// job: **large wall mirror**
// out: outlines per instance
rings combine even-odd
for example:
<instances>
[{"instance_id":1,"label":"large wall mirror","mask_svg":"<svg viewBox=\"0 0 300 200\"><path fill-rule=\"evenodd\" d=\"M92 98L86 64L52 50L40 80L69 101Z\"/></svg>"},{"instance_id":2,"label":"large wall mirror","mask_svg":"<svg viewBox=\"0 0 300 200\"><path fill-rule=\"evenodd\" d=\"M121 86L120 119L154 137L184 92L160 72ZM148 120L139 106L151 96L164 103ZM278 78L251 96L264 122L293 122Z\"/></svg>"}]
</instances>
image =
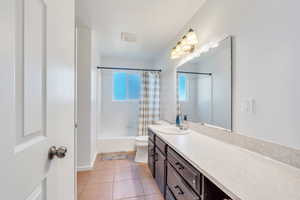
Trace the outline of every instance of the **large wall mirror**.
<instances>
[{"instance_id":1,"label":"large wall mirror","mask_svg":"<svg viewBox=\"0 0 300 200\"><path fill-rule=\"evenodd\" d=\"M226 38L204 52L199 54L177 68L177 100L180 112L184 115L187 115L189 121L207 124L223 128L228 130L232 130L232 85L231 77L232 65L231 50L232 46L231 37Z\"/></svg>"}]
</instances>

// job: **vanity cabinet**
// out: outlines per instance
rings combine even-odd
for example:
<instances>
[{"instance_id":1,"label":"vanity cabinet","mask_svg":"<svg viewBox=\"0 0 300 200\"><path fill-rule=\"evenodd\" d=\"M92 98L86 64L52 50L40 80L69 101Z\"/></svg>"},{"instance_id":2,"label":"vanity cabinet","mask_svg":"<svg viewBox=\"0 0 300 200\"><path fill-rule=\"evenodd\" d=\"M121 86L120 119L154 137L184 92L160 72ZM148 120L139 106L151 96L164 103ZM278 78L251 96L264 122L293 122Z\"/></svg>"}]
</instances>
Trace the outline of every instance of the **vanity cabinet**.
<instances>
[{"instance_id":1,"label":"vanity cabinet","mask_svg":"<svg viewBox=\"0 0 300 200\"><path fill-rule=\"evenodd\" d=\"M173 148L168 147L168 157L168 161L176 171L177 173L183 177L184 177L184 179L192 188L199 196L201 193L201 175L199 171L198 171L185 160L172 149Z\"/></svg>"},{"instance_id":2,"label":"vanity cabinet","mask_svg":"<svg viewBox=\"0 0 300 200\"><path fill-rule=\"evenodd\" d=\"M203 195L203 199L208 200L230 200L230 198L214 184L208 179L204 177L203 178L203 188L204 192Z\"/></svg>"},{"instance_id":3,"label":"vanity cabinet","mask_svg":"<svg viewBox=\"0 0 300 200\"><path fill-rule=\"evenodd\" d=\"M164 199L169 200L176 200L174 196L168 187L166 187L166 198Z\"/></svg>"},{"instance_id":4,"label":"vanity cabinet","mask_svg":"<svg viewBox=\"0 0 300 200\"><path fill-rule=\"evenodd\" d=\"M149 143L148 147L149 151L148 158L148 165L155 180L160 190L164 196L166 200L230 200L230 198L207 178L200 173L197 169L180 155L172 148L165 143L162 139L149 129Z\"/></svg>"},{"instance_id":5,"label":"vanity cabinet","mask_svg":"<svg viewBox=\"0 0 300 200\"><path fill-rule=\"evenodd\" d=\"M148 165L152 174L153 178L154 177L157 184L161 192L165 197L166 179L166 151L167 145L158 137L150 130L148 132L149 137L148 152Z\"/></svg>"},{"instance_id":6,"label":"vanity cabinet","mask_svg":"<svg viewBox=\"0 0 300 200\"><path fill-rule=\"evenodd\" d=\"M162 194L166 193L165 192L166 180L165 166L166 162L166 158L164 154L156 147L155 150L155 180Z\"/></svg>"},{"instance_id":7,"label":"vanity cabinet","mask_svg":"<svg viewBox=\"0 0 300 200\"><path fill-rule=\"evenodd\" d=\"M195 193L192 189L186 182L183 177L180 176L172 166L168 163L167 166L167 185L170 190L173 194L177 200L200 200L200 196Z\"/></svg>"},{"instance_id":8,"label":"vanity cabinet","mask_svg":"<svg viewBox=\"0 0 300 200\"><path fill-rule=\"evenodd\" d=\"M148 146L148 166L151 172L153 177L155 176L155 169L154 165L155 155L155 149L154 142L150 140L149 139Z\"/></svg>"}]
</instances>

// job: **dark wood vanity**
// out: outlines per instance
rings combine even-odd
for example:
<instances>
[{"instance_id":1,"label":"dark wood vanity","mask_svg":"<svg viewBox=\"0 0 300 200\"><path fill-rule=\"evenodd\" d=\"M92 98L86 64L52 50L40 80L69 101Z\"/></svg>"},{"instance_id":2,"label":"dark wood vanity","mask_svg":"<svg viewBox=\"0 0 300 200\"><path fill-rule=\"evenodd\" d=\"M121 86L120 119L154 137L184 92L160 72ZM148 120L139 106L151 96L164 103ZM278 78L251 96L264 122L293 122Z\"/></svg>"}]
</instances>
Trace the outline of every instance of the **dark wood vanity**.
<instances>
[{"instance_id":1,"label":"dark wood vanity","mask_svg":"<svg viewBox=\"0 0 300 200\"><path fill-rule=\"evenodd\" d=\"M166 200L227 200L231 199L207 178L203 175L173 149L169 146L157 135L149 129L148 132L149 138L148 153L148 165L157 183L160 190L164 196Z\"/></svg>"}]
</instances>

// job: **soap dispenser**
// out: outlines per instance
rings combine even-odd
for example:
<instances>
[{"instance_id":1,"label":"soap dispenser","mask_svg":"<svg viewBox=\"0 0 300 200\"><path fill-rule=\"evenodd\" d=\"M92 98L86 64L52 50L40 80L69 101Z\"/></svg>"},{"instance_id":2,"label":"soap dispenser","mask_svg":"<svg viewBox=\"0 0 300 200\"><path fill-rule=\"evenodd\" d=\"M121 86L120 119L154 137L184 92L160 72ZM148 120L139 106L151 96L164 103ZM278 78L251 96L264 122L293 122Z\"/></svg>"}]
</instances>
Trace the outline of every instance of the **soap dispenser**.
<instances>
[{"instance_id":1,"label":"soap dispenser","mask_svg":"<svg viewBox=\"0 0 300 200\"><path fill-rule=\"evenodd\" d=\"M187 115L184 115L184 117L182 125L185 130L187 130L189 128L188 125L187 119Z\"/></svg>"},{"instance_id":2,"label":"soap dispenser","mask_svg":"<svg viewBox=\"0 0 300 200\"><path fill-rule=\"evenodd\" d=\"M180 127L180 115L179 113L176 117L176 126L179 127Z\"/></svg>"}]
</instances>

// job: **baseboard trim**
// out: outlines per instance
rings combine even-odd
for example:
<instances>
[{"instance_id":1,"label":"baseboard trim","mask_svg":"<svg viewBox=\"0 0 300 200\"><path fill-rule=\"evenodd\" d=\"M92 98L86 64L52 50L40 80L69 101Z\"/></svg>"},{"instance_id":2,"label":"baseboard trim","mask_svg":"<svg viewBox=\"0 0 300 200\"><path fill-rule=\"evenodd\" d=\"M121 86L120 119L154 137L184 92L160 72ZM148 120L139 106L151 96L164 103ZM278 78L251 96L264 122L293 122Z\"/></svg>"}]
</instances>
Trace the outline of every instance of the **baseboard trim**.
<instances>
[{"instance_id":1,"label":"baseboard trim","mask_svg":"<svg viewBox=\"0 0 300 200\"><path fill-rule=\"evenodd\" d=\"M78 172L85 171L89 171L93 169L94 163L96 162L97 154L99 153L95 153L91 162L90 165L78 166L77 169Z\"/></svg>"},{"instance_id":2,"label":"baseboard trim","mask_svg":"<svg viewBox=\"0 0 300 200\"><path fill-rule=\"evenodd\" d=\"M93 160L92 158L91 166L93 167L96 161L96 160L98 153L96 153L98 152L94 153Z\"/></svg>"},{"instance_id":3,"label":"baseboard trim","mask_svg":"<svg viewBox=\"0 0 300 200\"><path fill-rule=\"evenodd\" d=\"M87 165L83 166L78 166L77 168L77 172L86 171L92 170L93 167L90 165Z\"/></svg>"}]
</instances>

